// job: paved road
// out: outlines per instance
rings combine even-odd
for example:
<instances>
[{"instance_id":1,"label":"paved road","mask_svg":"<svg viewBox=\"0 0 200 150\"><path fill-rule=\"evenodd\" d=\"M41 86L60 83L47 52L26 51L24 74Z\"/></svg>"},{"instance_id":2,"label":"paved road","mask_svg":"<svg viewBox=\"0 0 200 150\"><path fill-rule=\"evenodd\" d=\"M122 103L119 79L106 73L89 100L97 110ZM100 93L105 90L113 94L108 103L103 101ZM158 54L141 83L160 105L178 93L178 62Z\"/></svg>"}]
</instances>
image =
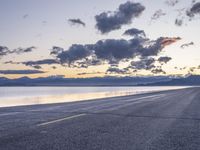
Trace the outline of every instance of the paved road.
<instances>
[{"instance_id":1,"label":"paved road","mask_svg":"<svg viewBox=\"0 0 200 150\"><path fill-rule=\"evenodd\" d=\"M187 89L175 90L137 95L95 100L96 101L89 101L58 104L54 104L4 108L0 108L0 150L196 150L200 149L200 88L191 88Z\"/></svg>"}]
</instances>

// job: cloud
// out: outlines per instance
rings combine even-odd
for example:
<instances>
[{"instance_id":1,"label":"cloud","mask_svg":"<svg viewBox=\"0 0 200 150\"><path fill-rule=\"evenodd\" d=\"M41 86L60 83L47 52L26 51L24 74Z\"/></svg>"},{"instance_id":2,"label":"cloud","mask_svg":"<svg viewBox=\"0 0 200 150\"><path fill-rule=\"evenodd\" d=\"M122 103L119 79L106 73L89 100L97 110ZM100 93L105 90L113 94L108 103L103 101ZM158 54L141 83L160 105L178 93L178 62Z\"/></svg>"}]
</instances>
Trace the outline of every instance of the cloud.
<instances>
[{"instance_id":1,"label":"cloud","mask_svg":"<svg viewBox=\"0 0 200 150\"><path fill-rule=\"evenodd\" d=\"M82 75L88 75L99 74L103 74L103 72L83 72L81 73L76 74L81 76Z\"/></svg>"},{"instance_id":2,"label":"cloud","mask_svg":"<svg viewBox=\"0 0 200 150\"><path fill-rule=\"evenodd\" d=\"M9 51L8 47L4 46L0 46L0 56L3 56L8 54L9 52Z\"/></svg>"},{"instance_id":3,"label":"cloud","mask_svg":"<svg viewBox=\"0 0 200 150\"><path fill-rule=\"evenodd\" d=\"M4 62L4 64L16 64L16 62L11 61L8 61Z\"/></svg>"},{"instance_id":4,"label":"cloud","mask_svg":"<svg viewBox=\"0 0 200 150\"><path fill-rule=\"evenodd\" d=\"M52 46L54 47L52 48L50 54L52 55L56 55L64 51L64 49L60 47L56 46Z\"/></svg>"},{"instance_id":5,"label":"cloud","mask_svg":"<svg viewBox=\"0 0 200 150\"><path fill-rule=\"evenodd\" d=\"M122 61L135 58L137 56L147 57L152 56L156 56L167 46L179 40L180 40L180 38L172 37L173 38L165 37L161 37L156 40L152 41L148 39L138 38L134 38L130 40L120 39L112 39L100 40L95 43L96 44L79 45L75 44L73 45L67 50L62 51L56 55L55 56L58 61L62 64L68 64L72 66L77 63L82 64L91 65L93 66L97 64L101 64L101 62L109 62L107 63L111 65L113 64L117 64L121 61Z\"/></svg>"},{"instance_id":6,"label":"cloud","mask_svg":"<svg viewBox=\"0 0 200 150\"><path fill-rule=\"evenodd\" d=\"M165 1L166 4L173 7L174 6L177 4L178 4L179 0L169 0Z\"/></svg>"},{"instance_id":7,"label":"cloud","mask_svg":"<svg viewBox=\"0 0 200 150\"><path fill-rule=\"evenodd\" d=\"M142 58L141 60L137 61L132 61L130 67L128 67L134 69L139 70L143 70L141 69L149 70L155 67L154 62L155 64L155 59L154 58L150 58L146 57L148 58Z\"/></svg>"},{"instance_id":8,"label":"cloud","mask_svg":"<svg viewBox=\"0 0 200 150\"><path fill-rule=\"evenodd\" d=\"M44 71L34 70L0 70L0 74L37 74L46 73Z\"/></svg>"},{"instance_id":9,"label":"cloud","mask_svg":"<svg viewBox=\"0 0 200 150\"><path fill-rule=\"evenodd\" d=\"M187 16L191 17L191 18L195 16L196 15L200 15L200 2L196 2L198 3L194 3L192 7L186 12Z\"/></svg>"},{"instance_id":10,"label":"cloud","mask_svg":"<svg viewBox=\"0 0 200 150\"><path fill-rule=\"evenodd\" d=\"M11 51L8 47L4 46L0 46L0 56L4 56L10 54L21 54L30 52L34 51L32 50L37 48L33 46L32 47L24 48L19 48L12 50Z\"/></svg>"},{"instance_id":11,"label":"cloud","mask_svg":"<svg viewBox=\"0 0 200 150\"><path fill-rule=\"evenodd\" d=\"M161 44L164 48L165 47L174 43L182 39L179 37L172 37L174 38L168 37L162 37L161 40Z\"/></svg>"},{"instance_id":12,"label":"cloud","mask_svg":"<svg viewBox=\"0 0 200 150\"><path fill-rule=\"evenodd\" d=\"M81 25L85 27L86 25L82 20L78 19L68 19L68 20L71 25Z\"/></svg>"},{"instance_id":13,"label":"cloud","mask_svg":"<svg viewBox=\"0 0 200 150\"><path fill-rule=\"evenodd\" d=\"M181 38L177 38L161 37L154 41L149 41L148 39L138 38L134 38L130 40L120 39L119 40L113 39L101 40L92 46L94 53L98 59L105 60L112 64L112 62L116 62L117 63L122 60L126 59L130 59L135 57L136 56L146 56L144 57L151 56L157 56L162 49L171 44L179 40Z\"/></svg>"},{"instance_id":14,"label":"cloud","mask_svg":"<svg viewBox=\"0 0 200 150\"><path fill-rule=\"evenodd\" d=\"M46 65L44 64L50 65L55 64L59 64L59 62L57 60L53 59L42 59L44 60L30 61L23 62L21 63L28 66L39 65Z\"/></svg>"},{"instance_id":15,"label":"cloud","mask_svg":"<svg viewBox=\"0 0 200 150\"><path fill-rule=\"evenodd\" d=\"M165 47L170 45L182 39L179 37L162 37L158 38L158 39L154 41L150 41L151 44L148 46L141 49L140 52L142 56L155 56L159 54Z\"/></svg>"},{"instance_id":16,"label":"cloud","mask_svg":"<svg viewBox=\"0 0 200 150\"><path fill-rule=\"evenodd\" d=\"M20 64L20 62L9 61L5 61L7 62L4 62L4 64Z\"/></svg>"},{"instance_id":17,"label":"cloud","mask_svg":"<svg viewBox=\"0 0 200 150\"><path fill-rule=\"evenodd\" d=\"M66 51L63 51L57 55L57 59L59 60L61 64L63 64L67 63L69 65L74 62L78 60L84 59L88 56L91 55L91 51L88 47L87 45L83 46L84 45L74 44Z\"/></svg>"},{"instance_id":18,"label":"cloud","mask_svg":"<svg viewBox=\"0 0 200 150\"><path fill-rule=\"evenodd\" d=\"M163 56L165 57L160 57L158 60L158 62L162 63L166 63L165 64L169 62L172 58L167 56Z\"/></svg>"},{"instance_id":19,"label":"cloud","mask_svg":"<svg viewBox=\"0 0 200 150\"><path fill-rule=\"evenodd\" d=\"M183 22L183 19L176 19L175 21L175 25L180 26L182 26Z\"/></svg>"},{"instance_id":20,"label":"cloud","mask_svg":"<svg viewBox=\"0 0 200 150\"><path fill-rule=\"evenodd\" d=\"M178 67L174 67L174 69L179 70L184 70L188 68L186 67L181 67L183 68L179 67L181 68Z\"/></svg>"},{"instance_id":21,"label":"cloud","mask_svg":"<svg viewBox=\"0 0 200 150\"><path fill-rule=\"evenodd\" d=\"M9 52L12 53L19 54L31 52L35 49L37 48L33 46L32 47L24 48L18 48L11 51Z\"/></svg>"},{"instance_id":22,"label":"cloud","mask_svg":"<svg viewBox=\"0 0 200 150\"><path fill-rule=\"evenodd\" d=\"M47 65L60 64L57 60L53 59L42 59L44 60L31 61L21 62L21 64L23 64L27 66L30 66L36 69L41 69L42 68L41 65Z\"/></svg>"},{"instance_id":23,"label":"cloud","mask_svg":"<svg viewBox=\"0 0 200 150\"><path fill-rule=\"evenodd\" d=\"M160 68L156 68L156 69L151 70L152 73L157 74L166 74L166 72Z\"/></svg>"},{"instance_id":24,"label":"cloud","mask_svg":"<svg viewBox=\"0 0 200 150\"><path fill-rule=\"evenodd\" d=\"M82 45L78 44L74 44L66 50L60 47L53 47L52 51L55 58L60 64L65 66L66 64L70 67L81 68L86 68L90 66L94 66L103 64L107 64L110 67L107 72L111 72L126 73L133 70L134 71L145 69L150 71L156 68L155 64L158 60L156 60L155 57L159 56L160 52L166 47L180 40L180 37L160 37L155 40L151 40L145 36L146 37L133 36L130 40L122 39L106 39L100 40L93 44L88 44ZM119 69L118 64L121 62L125 62L128 66L123 69ZM169 58L165 57L159 59L160 62L164 63L168 61ZM136 58L140 59L137 61L132 61Z\"/></svg>"},{"instance_id":25,"label":"cloud","mask_svg":"<svg viewBox=\"0 0 200 150\"><path fill-rule=\"evenodd\" d=\"M161 16L165 16L167 14L163 12L164 11L160 9L156 11L155 12L152 16L151 19L151 21L159 19Z\"/></svg>"},{"instance_id":26,"label":"cloud","mask_svg":"<svg viewBox=\"0 0 200 150\"><path fill-rule=\"evenodd\" d=\"M193 45L194 45L194 42L189 42L191 43L186 43L181 45L180 47L183 49L186 47Z\"/></svg>"},{"instance_id":27,"label":"cloud","mask_svg":"<svg viewBox=\"0 0 200 150\"><path fill-rule=\"evenodd\" d=\"M103 64L101 61L102 60L99 60L93 57L89 57L91 58L85 58L84 60L76 62L75 64L71 64L71 67L80 68L88 68L90 66L95 66Z\"/></svg>"},{"instance_id":28,"label":"cloud","mask_svg":"<svg viewBox=\"0 0 200 150\"><path fill-rule=\"evenodd\" d=\"M133 18L136 18L140 16L141 14L145 9L145 8L142 4L138 3L134 3L129 1L127 3L121 4L117 10L113 12L104 12L100 14L95 16L96 22L96 28L103 34L111 32L112 30L116 30L121 28L124 25L129 24L131 23Z\"/></svg>"},{"instance_id":29,"label":"cloud","mask_svg":"<svg viewBox=\"0 0 200 150\"><path fill-rule=\"evenodd\" d=\"M136 53L136 49L133 47L136 47L137 43L138 45L140 44L139 41L137 41L135 46L131 45L132 43L133 42L122 39L117 40L115 39L108 39L106 40L101 40L96 43L93 47L95 52L95 54L97 57L99 59L108 61L109 63L116 62L117 62L123 59L128 58L132 58L135 53Z\"/></svg>"},{"instance_id":30,"label":"cloud","mask_svg":"<svg viewBox=\"0 0 200 150\"><path fill-rule=\"evenodd\" d=\"M110 67L112 68L108 68L106 72L109 73L114 74L112 73L117 74L128 74L127 70L128 71L127 69L122 69L116 68Z\"/></svg>"},{"instance_id":31,"label":"cloud","mask_svg":"<svg viewBox=\"0 0 200 150\"><path fill-rule=\"evenodd\" d=\"M190 73L195 71L196 67L190 67L189 70Z\"/></svg>"},{"instance_id":32,"label":"cloud","mask_svg":"<svg viewBox=\"0 0 200 150\"><path fill-rule=\"evenodd\" d=\"M144 31L142 30L137 29L135 28L131 28L133 29L129 29L125 31L123 35L129 35L135 37L146 37L146 35Z\"/></svg>"},{"instance_id":33,"label":"cloud","mask_svg":"<svg viewBox=\"0 0 200 150\"><path fill-rule=\"evenodd\" d=\"M37 66L32 66L33 68L37 69L41 69L43 68L39 65L35 65Z\"/></svg>"}]
</instances>

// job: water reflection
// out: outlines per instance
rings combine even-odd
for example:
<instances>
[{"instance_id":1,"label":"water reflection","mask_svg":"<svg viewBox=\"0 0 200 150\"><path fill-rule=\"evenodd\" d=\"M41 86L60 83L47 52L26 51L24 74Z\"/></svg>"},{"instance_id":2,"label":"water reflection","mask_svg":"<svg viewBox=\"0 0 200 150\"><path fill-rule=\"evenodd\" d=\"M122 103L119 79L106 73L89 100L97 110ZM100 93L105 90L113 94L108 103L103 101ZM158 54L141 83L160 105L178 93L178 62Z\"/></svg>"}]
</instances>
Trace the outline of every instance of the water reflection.
<instances>
[{"instance_id":1,"label":"water reflection","mask_svg":"<svg viewBox=\"0 0 200 150\"><path fill-rule=\"evenodd\" d=\"M109 97L118 96L122 96L135 94L148 92L155 91L159 91L171 89L176 89L185 88L187 87L168 87L164 86L166 87L0 87L0 96L1 98L0 103L0 107L14 106L25 105L44 104L51 103L55 103L68 102L86 100Z\"/></svg>"}]
</instances>

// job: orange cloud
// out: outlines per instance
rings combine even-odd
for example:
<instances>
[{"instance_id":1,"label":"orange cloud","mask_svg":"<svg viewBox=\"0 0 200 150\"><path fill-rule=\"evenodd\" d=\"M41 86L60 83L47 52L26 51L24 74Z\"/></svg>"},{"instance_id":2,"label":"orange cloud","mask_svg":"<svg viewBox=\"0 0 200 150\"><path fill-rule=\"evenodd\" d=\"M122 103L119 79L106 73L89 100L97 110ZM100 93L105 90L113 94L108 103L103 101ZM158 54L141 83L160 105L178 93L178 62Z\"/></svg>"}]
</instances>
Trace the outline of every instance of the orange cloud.
<instances>
[{"instance_id":1,"label":"orange cloud","mask_svg":"<svg viewBox=\"0 0 200 150\"><path fill-rule=\"evenodd\" d=\"M174 37L172 38L168 37L164 37L162 41L161 40L161 45L163 48L176 42L182 39L179 37Z\"/></svg>"}]
</instances>

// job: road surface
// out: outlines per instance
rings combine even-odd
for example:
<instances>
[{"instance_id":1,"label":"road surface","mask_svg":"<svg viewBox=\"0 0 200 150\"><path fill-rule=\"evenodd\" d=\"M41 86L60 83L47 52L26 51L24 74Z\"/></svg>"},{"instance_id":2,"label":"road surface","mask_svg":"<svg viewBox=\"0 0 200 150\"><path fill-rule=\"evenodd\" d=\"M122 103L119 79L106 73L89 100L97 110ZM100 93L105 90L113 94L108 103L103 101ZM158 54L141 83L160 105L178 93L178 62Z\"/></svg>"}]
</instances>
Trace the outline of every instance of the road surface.
<instances>
[{"instance_id":1,"label":"road surface","mask_svg":"<svg viewBox=\"0 0 200 150\"><path fill-rule=\"evenodd\" d=\"M57 104L40 105L4 108L0 108L0 150L195 150L200 149L200 88L196 87L186 89L174 90L129 96L86 101Z\"/></svg>"}]
</instances>

